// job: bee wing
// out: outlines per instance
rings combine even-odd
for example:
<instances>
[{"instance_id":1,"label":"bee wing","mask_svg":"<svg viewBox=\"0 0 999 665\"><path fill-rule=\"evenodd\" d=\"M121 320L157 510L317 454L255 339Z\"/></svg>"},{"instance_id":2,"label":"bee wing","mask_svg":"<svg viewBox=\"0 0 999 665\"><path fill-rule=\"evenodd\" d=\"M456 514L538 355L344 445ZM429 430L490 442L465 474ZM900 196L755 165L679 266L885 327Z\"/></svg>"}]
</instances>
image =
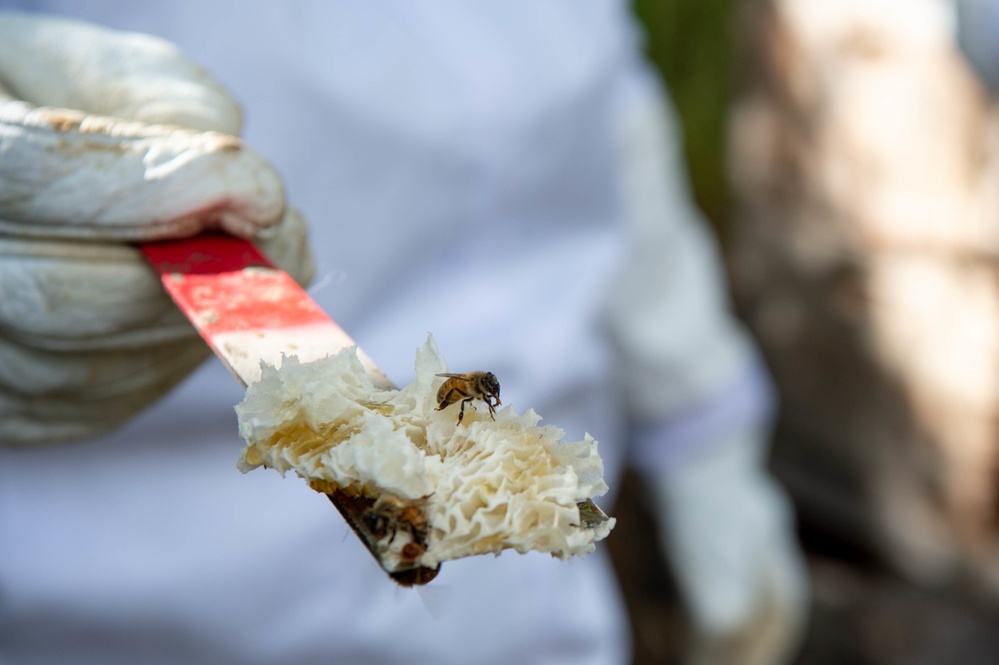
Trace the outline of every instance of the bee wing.
<instances>
[{"instance_id":1,"label":"bee wing","mask_svg":"<svg viewBox=\"0 0 999 665\"><path fill-rule=\"evenodd\" d=\"M464 377L464 375L463 374L453 373L438 373L434 376L450 378L460 377Z\"/></svg>"}]
</instances>

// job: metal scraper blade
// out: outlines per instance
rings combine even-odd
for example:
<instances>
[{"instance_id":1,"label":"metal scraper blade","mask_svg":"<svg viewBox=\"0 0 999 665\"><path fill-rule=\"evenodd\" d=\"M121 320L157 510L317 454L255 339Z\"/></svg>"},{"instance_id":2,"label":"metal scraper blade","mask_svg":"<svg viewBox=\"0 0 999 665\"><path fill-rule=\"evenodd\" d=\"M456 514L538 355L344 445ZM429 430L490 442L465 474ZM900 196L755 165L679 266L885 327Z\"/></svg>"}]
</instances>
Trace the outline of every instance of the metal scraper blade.
<instances>
[{"instance_id":1,"label":"metal scraper blade","mask_svg":"<svg viewBox=\"0 0 999 665\"><path fill-rule=\"evenodd\" d=\"M216 232L208 232L190 238L142 243L138 248L160 276L164 288L216 354L245 386L260 379L261 362L279 366L282 356L296 356L303 362L324 358L356 344L287 273L277 267L250 241ZM375 500L352 495L339 488L324 492L383 568L385 568L365 519ZM435 577L439 568L416 567L408 570L386 572L397 582L406 586L425 584ZM358 349L358 356L375 386L385 389L394 388L393 384L368 356Z\"/></svg>"}]
</instances>

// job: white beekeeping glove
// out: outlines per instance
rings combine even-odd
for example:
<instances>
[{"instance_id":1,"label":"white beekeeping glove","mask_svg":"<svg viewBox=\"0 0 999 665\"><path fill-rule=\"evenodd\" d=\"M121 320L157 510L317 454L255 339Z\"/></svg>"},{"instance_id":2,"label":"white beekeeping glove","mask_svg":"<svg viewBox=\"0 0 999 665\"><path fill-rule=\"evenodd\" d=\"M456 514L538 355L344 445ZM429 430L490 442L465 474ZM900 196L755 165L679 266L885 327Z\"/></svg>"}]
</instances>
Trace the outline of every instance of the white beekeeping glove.
<instances>
[{"instance_id":1,"label":"white beekeeping glove","mask_svg":"<svg viewBox=\"0 0 999 665\"><path fill-rule=\"evenodd\" d=\"M794 535L793 518L787 497L765 468L768 428L748 426L727 433L723 440L700 441L657 469L646 469L645 476L656 502L661 538L690 614L694 635L684 665L780 665L791 662L802 638L808 610L808 575ZM645 432L644 446L656 446L655 438L674 438L664 430Z\"/></svg>"},{"instance_id":2,"label":"white beekeeping glove","mask_svg":"<svg viewBox=\"0 0 999 665\"><path fill-rule=\"evenodd\" d=\"M127 242L186 236L211 227L260 240L261 248L302 282L312 275L304 222L285 205L282 184L271 166L239 142L240 109L221 86L169 44L148 36L115 32L79 22L0 11L0 444L15 445L87 437L113 428L162 395L198 365L209 352L164 293L157 278Z\"/></svg>"}]
</instances>

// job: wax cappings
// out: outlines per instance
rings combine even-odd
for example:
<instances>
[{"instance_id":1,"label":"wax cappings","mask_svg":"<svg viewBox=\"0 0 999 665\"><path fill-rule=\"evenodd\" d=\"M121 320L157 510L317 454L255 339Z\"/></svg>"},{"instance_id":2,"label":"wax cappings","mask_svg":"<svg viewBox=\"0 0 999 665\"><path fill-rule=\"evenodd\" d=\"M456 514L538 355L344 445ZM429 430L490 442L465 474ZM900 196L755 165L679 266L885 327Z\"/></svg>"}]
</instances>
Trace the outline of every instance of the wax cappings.
<instances>
[{"instance_id":1,"label":"wax cappings","mask_svg":"<svg viewBox=\"0 0 999 665\"><path fill-rule=\"evenodd\" d=\"M446 560L512 548L520 553L536 550L562 558L593 552L595 541L605 538L614 526L615 519L581 519L579 504L607 492L596 441L588 435L581 441L564 443L562 429L540 425L541 417L532 410L519 415L509 405L497 411L493 421L482 401L466 405L463 421L458 424L458 402L438 412L436 394L447 368L431 336L417 353L415 380L400 391L374 388L352 348L318 361L300 363L296 357L285 358L280 368L264 366L260 380L250 385L242 402L236 407L241 435L247 442L237 465L243 473L261 466L294 472L318 489L337 487L352 494L373 498L387 496L397 505L419 505L426 519L425 549L400 554L414 538L411 530L397 530L383 523L377 535L384 537L382 562L390 568L418 565L433 567Z\"/></svg>"}]
</instances>

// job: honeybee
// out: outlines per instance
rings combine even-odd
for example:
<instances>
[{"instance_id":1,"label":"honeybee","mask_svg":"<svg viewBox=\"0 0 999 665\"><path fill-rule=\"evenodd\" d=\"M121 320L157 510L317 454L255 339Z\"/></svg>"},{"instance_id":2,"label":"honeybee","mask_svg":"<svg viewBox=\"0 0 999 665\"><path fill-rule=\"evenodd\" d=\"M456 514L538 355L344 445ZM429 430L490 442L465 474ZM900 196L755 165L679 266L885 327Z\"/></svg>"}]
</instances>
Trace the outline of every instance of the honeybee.
<instances>
[{"instance_id":1,"label":"honeybee","mask_svg":"<svg viewBox=\"0 0 999 665\"><path fill-rule=\"evenodd\" d=\"M435 375L447 378L439 389L437 395L438 406L436 410L442 410L453 403L461 401L461 407L459 412L458 423L462 422L465 405L475 399L483 400L487 406L491 417L494 421L495 407L500 405L500 385L495 375L490 372L474 372L466 374L443 373Z\"/></svg>"},{"instance_id":2,"label":"honeybee","mask_svg":"<svg viewBox=\"0 0 999 665\"><path fill-rule=\"evenodd\" d=\"M405 501L389 494L382 494L362 516L362 521L369 532L379 540L388 537L391 542L400 530L407 531L411 534L413 541L408 544L415 546L404 550L404 557L415 559L426 549L425 543L428 536L429 525L426 513L426 497L413 501Z\"/></svg>"}]
</instances>

